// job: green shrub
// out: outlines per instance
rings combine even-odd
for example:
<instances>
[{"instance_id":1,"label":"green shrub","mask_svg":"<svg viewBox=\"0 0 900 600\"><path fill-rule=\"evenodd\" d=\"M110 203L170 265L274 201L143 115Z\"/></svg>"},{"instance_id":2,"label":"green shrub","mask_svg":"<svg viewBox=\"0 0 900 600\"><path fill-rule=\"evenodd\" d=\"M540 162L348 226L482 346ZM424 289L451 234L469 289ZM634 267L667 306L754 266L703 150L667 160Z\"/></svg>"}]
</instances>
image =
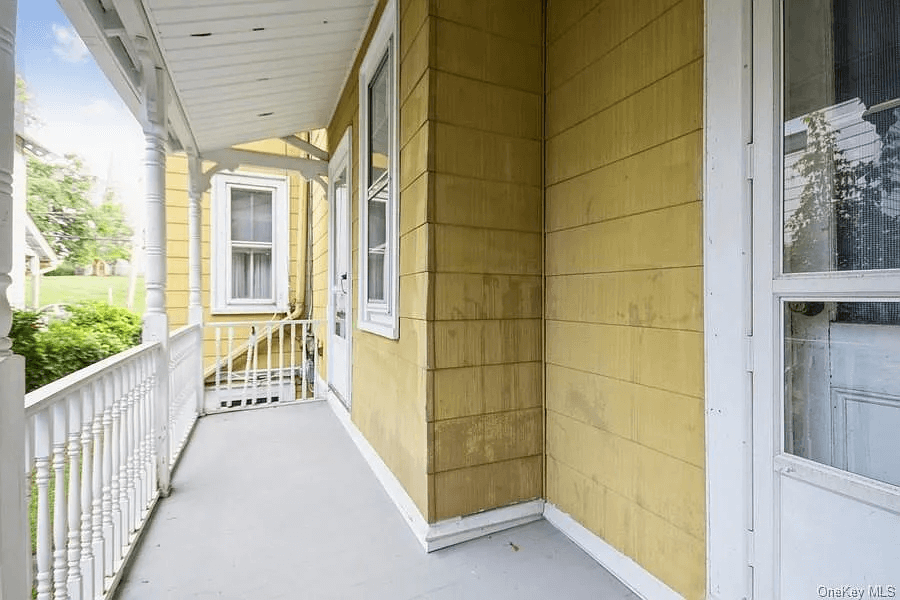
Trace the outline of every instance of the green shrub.
<instances>
[{"instance_id":1,"label":"green shrub","mask_svg":"<svg viewBox=\"0 0 900 600\"><path fill-rule=\"evenodd\" d=\"M55 269L46 273L45 276L71 276L75 275L75 267L67 262L62 263Z\"/></svg>"},{"instance_id":2,"label":"green shrub","mask_svg":"<svg viewBox=\"0 0 900 600\"><path fill-rule=\"evenodd\" d=\"M14 352L26 358L26 390L31 391L110 356L114 355L140 343L141 331L140 317L124 308L120 308L97 302L83 302L67 306L68 315L63 318L50 320L45 324L45 317L39 313L24 311L14 311L11 334Z\"/></svg>"}]
</instances>

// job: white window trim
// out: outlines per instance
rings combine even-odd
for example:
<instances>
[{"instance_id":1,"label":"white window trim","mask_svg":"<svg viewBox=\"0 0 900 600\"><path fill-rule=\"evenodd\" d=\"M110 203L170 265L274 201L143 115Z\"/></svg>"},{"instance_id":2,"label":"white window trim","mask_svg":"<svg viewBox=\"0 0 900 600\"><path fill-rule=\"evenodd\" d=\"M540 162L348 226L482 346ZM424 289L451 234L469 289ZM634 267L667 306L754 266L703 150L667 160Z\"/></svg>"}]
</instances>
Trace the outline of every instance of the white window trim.
<instances>
[{"instance_id":1,"label":"white window trim","mask_svg":"<svg viewBox=\"0 0 900 600\"><path fill-rule=\"evenodd\" d=\"M211 309L212 314L249 314L282 313L288 311L289 251L289 186L288 177L240 172L224 172L215 175L212 180L211 193L212 228L211 233L210 275ZM273 247L272 299L255 301L246 299L232 300L230 292L230 198L228 189L232 186L270 190L273 194Z\"/></svg>"},{"instance_id":2,"label":"white window trim","mask_svg":"<svg viewBox=\"0 0 900 600\"><path fill-rule=\"evenodd\" d=\"M399 66L397 36L398 15L395 0L388 0L359 71L359 215L359 305L357 325L359 329L393 339L399 339L399 150ZM389 106L391 116L390 147L389 196L387 210L386 261L386 303L373 303L368 301L367 226L368 210L366 176L368 169L368 84L389 48L391 52L391 79Z\"/></svg>"}]
</instances>

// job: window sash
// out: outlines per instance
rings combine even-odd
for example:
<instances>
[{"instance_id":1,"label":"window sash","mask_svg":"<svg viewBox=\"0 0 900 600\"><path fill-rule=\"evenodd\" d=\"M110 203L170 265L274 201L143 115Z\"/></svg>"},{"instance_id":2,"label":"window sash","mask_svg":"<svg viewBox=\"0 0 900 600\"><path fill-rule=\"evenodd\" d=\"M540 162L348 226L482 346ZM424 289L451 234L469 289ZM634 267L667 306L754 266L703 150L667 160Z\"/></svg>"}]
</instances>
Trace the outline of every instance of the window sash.
<instances>
[{"instance_id":1,"label":"window sash","mask_svg":"<svg viewBox=\"0 0 900 600\"><path fill-rule=\"evenodd\" d=\"M359 71L360 162L361 184L359 188L359 302L360 310L357 326L361 329L393 339L399 336L398 304L399 300L399 264L398 205L397 172L398 168L397 129L398 106L396 33L397 27L396 1L389 0Z\"/></svg>"}]
</instances>

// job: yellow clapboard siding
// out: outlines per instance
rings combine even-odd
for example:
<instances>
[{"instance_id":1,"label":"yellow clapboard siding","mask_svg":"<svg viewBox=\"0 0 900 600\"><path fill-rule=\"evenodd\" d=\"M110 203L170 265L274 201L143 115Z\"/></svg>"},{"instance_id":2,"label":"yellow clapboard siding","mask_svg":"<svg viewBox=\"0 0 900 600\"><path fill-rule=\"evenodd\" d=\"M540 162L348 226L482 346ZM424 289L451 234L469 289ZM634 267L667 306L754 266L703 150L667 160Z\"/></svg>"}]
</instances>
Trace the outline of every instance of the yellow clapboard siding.
<instances>
[{"instance_id":1,"label":"yellow clapboard siding","mask_svg":"<svg viewBox=\"0 0 900 600\"><path fill-rule=\"evenodd\" d=\"M435 300L434 314L436 320L458 320L516 318L541 318L541 277L536 275L497 275L482 273L473 274L459 273L435 273L434 278Z\"/></svg>"},{"instance_id":2,"label":"yellow clapboard siding","mask_svg":"<svg viewBox=\"0 0 900 600\"><path fill-rule=\"evenodd\" d=\"M547 192L547 230L553 231L692 202L700 199L702 180L702 136L700 132L694 132L639 153L548 187Z\"/></svg>"},{"instance_id":3,"label":"yellow clapboard siding","mask_svg":"<svg viewBox=\"0 0 900 600\"><path fill-rule=\"evenodd\" d=\"M438 172L434 177L435 184L434 195L435 212L434 217L436 223L463 225L485 228L512 229L522 231L540 232L542 201L540 187L514 182L500 182Z\"/></svg>"},{"instance_id":4,"label":"yellow clapboard siding","mask_svg":"<svg viewBox=\"0 0 900 600\"><path fill-rule=\"evenodd\" d=\"M519 362L510 364L490 365L434 370L434 393L441 401L434 406L434 419L440 420L521 409L542 407L541 380L541 362Z\"/></svg>"},{"instance_id":5,"label":"yellow clapboard siding","mask_svg":"<svg viewBox=\"0 0 900 600\"><path fill-rule=\"evenodd\" d=\"M547 140L547 180L552 184L626 157L699 129L703 120L702 99L703 66L701 60L697 60L603 111Z\"/></svg>"},{"instance_id":6,"label":"yellow clapboard siding","mask_svg":"<svg viewBox=\"0 0 900 600\"><path fill-rule=\"evenodd\" d=\"M702 331L703 321L702 298L702 267L687 267L675 269L655 269L612 273L563 275L546 278L546 313L547 319L662 328L669 328Z\"/></svg>"},{"instance_id":7,"label":"yellow clapboard siding","mask_svg":"<svg viewBox=\"0 0 900 600\"><path fill-rule=\"evenodd\" d=\"M438 472L503 461L520 457L541 455L543 448L543 436L542 432L543 412L539 407L523 410L475 415L447 420L435 421L433 431L434 472Z\"/></svg>"},{"instance_id":8,"label":"yellow clapboard siding","mask_svg":"<svg viewBox=\"0 0 900 600\"><path fill-rule=\"evenodd\" d=\"M434 474L434 519L439 520L464 515L541 497L542 491L542 457L532 456Z\"/></svg>"},{"instance_id":9,"label":"yellow clapboard siding","mask_svg":"<svg viewBox=\"0 0 900 600\"><path fill-rule=\"evenodd\" d=\"M702 56L702 20L691 18L700 8L702 0L684 0L678 4L596 61L577 73L548 94L547 115L548 135L552 136L590 116Z\"/></svg>"},{"instance_id":10,"label":"yellow clapboard siding","mask_svg":"<svg viewBox=\"0 0 900 600\"><path fill-rule=\"evenodd\" d=\"M534 361L540 359L540 319L521 319L517 320L442 321L434 322L434 340L435 368L443 368Z\"/></svg>"}]
</instances>

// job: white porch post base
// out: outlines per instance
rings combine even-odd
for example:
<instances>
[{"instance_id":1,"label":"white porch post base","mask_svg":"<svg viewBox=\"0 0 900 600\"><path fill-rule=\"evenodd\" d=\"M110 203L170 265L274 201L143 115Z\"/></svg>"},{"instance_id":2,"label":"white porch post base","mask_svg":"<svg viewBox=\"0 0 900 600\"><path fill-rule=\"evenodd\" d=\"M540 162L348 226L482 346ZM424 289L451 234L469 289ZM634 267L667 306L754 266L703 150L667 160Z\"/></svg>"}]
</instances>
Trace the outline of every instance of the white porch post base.
<instances>
[{"instance_id":1,"label":"white porch post base","mask_svg":"<svg viewBox=\"0 0 900 600\"><path fill-rule=\"evenodd\" d=\"M0 447L0 574L0 600L30 598L31 583L28 579L30 554L30 532L25 504L24 473L25 466L24 447L24 397L25 393L24 358L14 355L0 357Z\"/></svg>"},{"instance_id":2,"label":"white porch post base","mask_svg":"<svg viewBox=\"0 0 900 600\"><path fill-rule=\"evenodd\" d=\"M401 484L351 420L346 409L330 390L325 393L329 405L396 506L403 516L411 530L426 552L430 552L488 535L537 520L542 518L544 500L533 500L468 516L449 519L431 524L427 522ZM320 382L322 389L327 389L325 382Z\"/></svg>"},{"instance_id":3,"label":"white porch post base","mask_svg":"<svg viewBox=\"0 0 900 600\"><path fill-rule=\"evenodd\" d=\"M544 507L544 518L571 540L638 596L645 600L684 600L682 596L670 588L629 557L625 555L552 504L547 502Z\"/></svg>"}]
</instances>

